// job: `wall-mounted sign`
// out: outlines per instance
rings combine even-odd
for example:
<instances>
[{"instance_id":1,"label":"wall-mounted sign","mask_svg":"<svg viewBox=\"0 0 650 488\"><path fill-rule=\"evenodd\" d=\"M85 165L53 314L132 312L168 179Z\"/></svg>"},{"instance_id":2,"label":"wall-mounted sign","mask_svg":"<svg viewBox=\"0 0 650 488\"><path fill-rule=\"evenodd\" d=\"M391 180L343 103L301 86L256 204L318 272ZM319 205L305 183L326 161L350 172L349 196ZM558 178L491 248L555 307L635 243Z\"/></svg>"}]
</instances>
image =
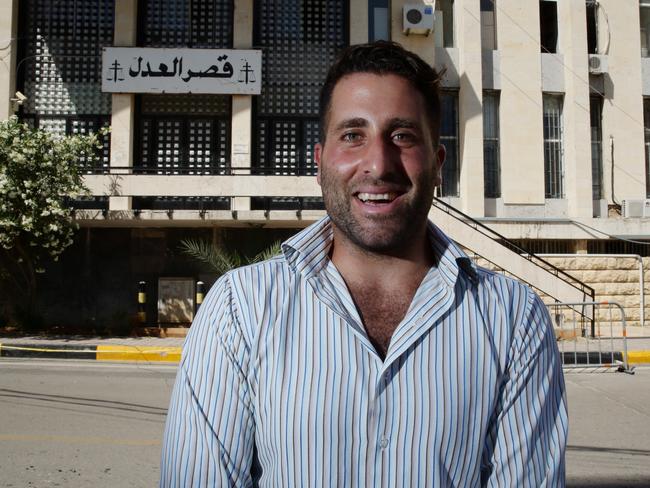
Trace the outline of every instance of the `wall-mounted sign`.
<instances>
[{"instance_id":1,"label":"wall-mounted sign","mask_svg":"<svg viewBox=\"0 0 650 488\"><path fill-rule=\"evenodd\" d=\"M261 50L188 49L108 47L103 49L102 62L102 91L114 93L186 93L209 94L233 94L252 95L261 93Z\"/></svg>"}]
</instances>

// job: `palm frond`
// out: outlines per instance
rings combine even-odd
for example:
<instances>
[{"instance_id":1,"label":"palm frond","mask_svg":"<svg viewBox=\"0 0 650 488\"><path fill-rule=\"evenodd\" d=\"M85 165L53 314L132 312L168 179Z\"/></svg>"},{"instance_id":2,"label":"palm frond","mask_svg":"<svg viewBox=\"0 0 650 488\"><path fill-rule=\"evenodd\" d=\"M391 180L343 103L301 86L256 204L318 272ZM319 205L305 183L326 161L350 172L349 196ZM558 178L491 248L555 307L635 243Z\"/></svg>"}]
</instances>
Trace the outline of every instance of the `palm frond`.
<instances>
[{"instance_id":1,"label":"palm frond","mask_svg":"<svg viewBox=\"0 0 650 488\"><path fill-rule=\"evenodd\" d=\"M255 256L249 263L256 263L270 259L275 256L281 254L281 241L278 240L262 251Z\"/></svg>"},{"instance_id":2,"label":"palm frond","mask_svg":"<svg viewBox=\"0 0 650 488\"><path fill-rule=\"evenodd\" d=\"M180 244L181 251L185 254L194 258L210 267L212 271L219 275L221 275L234 268L241 266L242 262L241 257L236 253L231 253L215 245L208 241L201 239L183 239Z\"/></svg>"}]
</instances>

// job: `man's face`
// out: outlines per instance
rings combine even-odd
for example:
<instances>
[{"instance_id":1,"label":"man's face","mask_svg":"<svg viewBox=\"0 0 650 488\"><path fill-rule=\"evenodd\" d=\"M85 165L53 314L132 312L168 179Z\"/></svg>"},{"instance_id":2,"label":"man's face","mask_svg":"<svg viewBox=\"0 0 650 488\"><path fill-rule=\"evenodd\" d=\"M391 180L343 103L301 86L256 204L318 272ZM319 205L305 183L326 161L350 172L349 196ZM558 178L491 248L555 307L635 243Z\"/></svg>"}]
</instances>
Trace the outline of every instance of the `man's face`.
<instances>
[{"instance_id":1,"label":"man's face","mask_svg":"<svg viewBox=\"0 0 650 488\"><path fill-rule=\"evenodd\" d=\"M395 254L412 244L412 237L423 234L435 187L441 183L440 170L444 157L444 148L434 141L423 97L407 79L394 75L379 75L368 73L356 73L342 78L333 90L327 122L325 143L315 145L315 158L318 168L318 181L321 186L325 205L335 227L343 237L359 248L370 252Z\"/></svg>"}]
</instances>

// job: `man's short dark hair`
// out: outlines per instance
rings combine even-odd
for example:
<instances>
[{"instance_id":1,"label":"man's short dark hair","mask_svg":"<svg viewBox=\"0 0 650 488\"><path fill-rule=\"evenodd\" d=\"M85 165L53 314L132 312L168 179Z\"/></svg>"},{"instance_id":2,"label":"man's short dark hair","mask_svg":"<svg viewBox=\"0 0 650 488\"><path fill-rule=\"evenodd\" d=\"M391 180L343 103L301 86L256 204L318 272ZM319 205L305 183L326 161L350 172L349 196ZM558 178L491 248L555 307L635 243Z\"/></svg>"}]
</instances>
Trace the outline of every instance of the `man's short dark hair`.
<instances>
[{"instance_id":1,"label":"man's short dark hair","mask_svg":"<svg viewBox=\"0 0 650 488\"><path fill-rule=\"evenodd\" d=\"M370 73L380 75L387 75L392 74L407 79L422 96L425 102L434 140L438 141L441 113L439 91L439 75L436 70L415 54L405 49L397 43L386 41L377 41L372 43L349 46L340 53L336 61L330 68L320 93L319 107L320 115L320 136L321 142L325 142L327 125L332 94L336 85L343 77L356 73Z\"/></svg>"}]
</instances>

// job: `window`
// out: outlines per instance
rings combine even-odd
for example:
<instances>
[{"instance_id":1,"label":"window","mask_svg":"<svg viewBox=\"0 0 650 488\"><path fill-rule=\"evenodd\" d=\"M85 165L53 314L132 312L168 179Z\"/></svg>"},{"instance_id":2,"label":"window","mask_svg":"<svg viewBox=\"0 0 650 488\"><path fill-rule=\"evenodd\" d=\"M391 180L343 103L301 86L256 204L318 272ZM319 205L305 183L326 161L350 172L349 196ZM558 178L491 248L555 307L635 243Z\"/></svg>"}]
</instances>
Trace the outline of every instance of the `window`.
<instances>
[{"instance_id":1,"label":"window","mask_svg":"<svg viewBox=\"0 0 650 488\"><path fill-rule=\"evenodd\" d=\"M598 54L598 44L597 21L597 14L598 4L596 0L586 0L587 40L588 54Z\"/></svg>"},{"instance_id":2,"label":"window","mask_svg":"<svg viewBox=\"0 0 650 488\"><path fill-rule=\"evenodd\" d=\"M441 117L440 142L446 146L446 159L442 169L442 183L441 196L446 197L454 197L459 196L459 175L458 152L458 93L454 91L441 91Z\"/></svg>"},{"instance_id":3,"label":"window","mask_svg":"<svg viewBox=\"0 0 650 488\"><path fill-rule=\"evenodd\" d=\"M645 151L646 173L646 197L650 199L650 98L644 98L643 102L644 110L644 129Z\"/></svg>"},{"instance_id":4,"label":"window","mask_svg":"<svg viewBox=\"0 0 650 488\"><path fill-rule=\"evenodd\" d=\"M25 25L25 32L19 37L22 59L18 65L18 89L26 95L27 99L21 109L21 118L28 124L61 135L94 131L110 123L111 105L111 94L101 92L101 48L113 44L114 13L112 0L99 0L91 2L79 0L26 0L20 2L21 25ZM109 165L109 137L104 140L101 165L105 168Z\"/></svg>"},{"instance_id":5,"label":"window","mask_svg":"<svg viewBox=\"0 0 650 488\"><path fill-rule=\"evenodd\" d=\"M541 52L546 53L557 53L558 32L557 1L541 0L539 4L540 10L540 34Z\"/></svg>"},{"instance_id":6,"label":"window","mask_svg":"<svg viewBox=\"0 0 650 488\"><path fill-rule=\"evenodd\" d=\"M369 0L368 3L369 25L369 41L384 40L390 40L389 0Z\"/></svg>"},{"instance_id":7,"label":"window","mask_svg":"<svg viewBox=\"0 0 650 488\"><path fill-rule=\"evenodd\" d=\"M485 198L497 198L501 196L500 187L500 170L499 147L499 92L485 92L483 96L483 123L484 145L484 182L485 180L484 194Z\"/></svg>"},{"instance_id":8,"label":"window","mask_svg":"<svg viewBox=\"0 0 650 488\"><path fill-rule=\"evenodd\" d=\"M200 174L223 173L230 160L231 97L226 95L163 94L137 95L136 115L137 127L135 167L160 174ZM231 0L140 0L139 5L139 46L152 47L230 48L232 44L233 5Z\"/></svg>"},{"instance_id":9,"label":"window","mask_svg":"<svg viewBox=\"0 0 650 488\"><path fill-rule=\"evenodd\" d=\"M319 90L328 69L340 49L348 44L347 27L348 2L343 0L256 0L254 4L254 46L264 50L262 70L264 82L261 95L254 98L255 108L254 147L253 160L258 172L277 174L315 174L316 168L313 159L313 145L319 141Z\"/></svg>"},{"instance_id":10,"label":"window","mask_svg":"<svg viewBox=\"0 0 650 488\"><path fill-rule=\"evenodd\" d=\"M603 176L602 153L602 109L603 99L599 96L592 96L590 99L590 116L591 138L592 179L592 199L597 200L603 198Z\"/></svg>"},{"instance_id":11,"label":"window","mask_svg":"<svg viewBox=\"0 0 650 488\"><path fill-rule=\"evenodd\" d=\"M650 0L640 0L640 26L641 48L641 57L650 57Z\"/></svg>"},{"instance_id":12,"label":"window","mask_svg":"<svg viewBox=\"0 0 650 488\"><path fill-rule=\"evenodd\" d=\"M483 50L493 50L497 49L496 29L495 14L496 10L495 5L496 0L481 0L480 6L481 12L481 42Z\"/></svg>"},{"instance_id":13,"label":"window","mask_svg":"<svg viewBox=\"0 0 650 488\"><path fill-rule=\"evenodd\" d=\"M436 7L434 32L435 38L435 45L441 47L454 47L455 44L454 39L454 0L439 0L435 2Z\"/></svg>"},{"instance_id":14,"label":"window","mask_svg":"<svg viewBox=\"0 0 650 488\"><path fill-rule=\"evenodd\" d=\"M543 94L543 120L544 142L544 150L545 198L563 198L564 194L563 179L564 179L563 158L562 135L562 95L555 95Z\"/></svg>"}]
</instances>

